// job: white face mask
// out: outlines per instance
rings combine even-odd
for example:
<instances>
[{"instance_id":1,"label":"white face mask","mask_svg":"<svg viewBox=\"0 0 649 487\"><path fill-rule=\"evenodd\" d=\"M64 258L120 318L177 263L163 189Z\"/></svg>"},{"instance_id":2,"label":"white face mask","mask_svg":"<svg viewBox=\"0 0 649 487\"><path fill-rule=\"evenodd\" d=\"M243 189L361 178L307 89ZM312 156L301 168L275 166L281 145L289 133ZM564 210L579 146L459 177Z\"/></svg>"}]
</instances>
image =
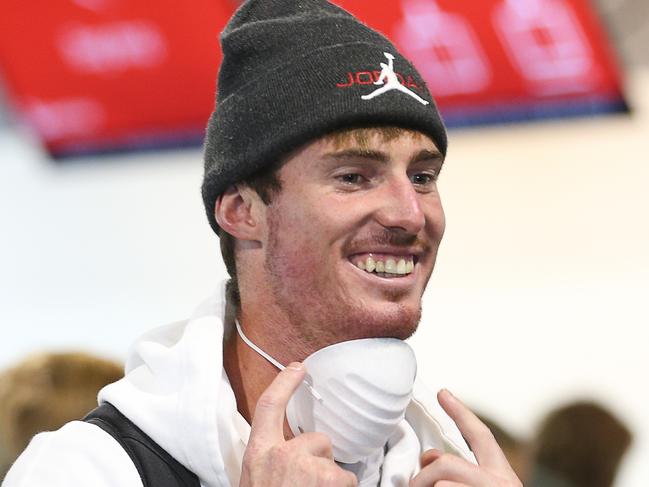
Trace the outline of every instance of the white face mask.
<instances>
[{"instance_id":1,"label":"white face mask","mask_svg":"<svg viewBox=\"0 0 649 487\"><path fill-rule=\"evenodd\" d=\"M416 373L416 360L412 349L402 340L391 338L370 338L337 343L317 351L303 361L308 373L303 383L296 391L289 401L286 412L288 422L295 437L304 432L318 432L326 434L332 440L334 457L337 462L352 464L361 461L384 447L388 440L404 417L406 409L410 401ZM282 371L285 367L246 338L237 320L237 331L245 343Z\"/></svg>"}]
</instances>

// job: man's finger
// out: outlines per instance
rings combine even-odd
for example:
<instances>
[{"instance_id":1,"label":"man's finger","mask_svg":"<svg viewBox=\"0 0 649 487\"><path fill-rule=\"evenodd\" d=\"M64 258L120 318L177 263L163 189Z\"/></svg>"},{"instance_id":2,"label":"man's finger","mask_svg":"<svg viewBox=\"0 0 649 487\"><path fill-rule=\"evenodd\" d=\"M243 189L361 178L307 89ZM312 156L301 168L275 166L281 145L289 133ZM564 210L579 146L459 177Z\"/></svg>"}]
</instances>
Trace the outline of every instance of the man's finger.
<instances>
[{"instance_id":1,"label":"man's finger","mask_svg":"<svg viewBox=\"0 0 649 487\"><path fill-rule=\"evenodd\" d=\"M452 481L447 481L443 480L435 483L435 487L470 487L463 483L459 483Z\"/></svg>"},{"instance_id":2,"label":"man's finger","mask_svg":"<svg viewBox=\"0 0 649 487\"><path fill-rule=\"evenodd\" d=\"M420 467L423 468L442 456L443 453L439 450L435 449L431 449L426 451L421 455L420 460Z\"/></svg>"},{"instance_id":3,"label":"man's finger","mask_svg":"<svg viewBox=\"0 0 649 487\"><path fill-rule=\"evenodd\" d=\"M317 432L309 432L300 435L295 438L290 440L294 447L301 451L306 452L314 456L324 458L333 461L333 449L331 441L325 434Z\"/></svg>"},{"instance_id":4,"label":"man's finger","mask_svg":"<svg viewBox=\"0 0 649 487\"><path fill-rule=\"evenodd\" d=\"M286 407L290 398L304 378L306 371L302 363L294 362L280 372L258 399L252 421L249 444L262 442L272 444L284 440L283 429Z\"/></svg>"},{"instance_id":5,"label":"man's finger","mask_svg":"<svg viewBox=\"0 0 649 487\"><path fill-rule=\"evenodd\" d=\"M443 389L437 395L439 403L456 424L475 455L479 465L489 467L501 468L505 467L511 469L505 456L488 427L468 408L458 399L447 390Z\"/></svg>"},{"instance_id":6,"label":"man's finger","mask_svg":"<svg viewBox=\"0 0 649 487\"><path fill-rule=\"evenodd\" d=\"M356 475L349 471L345 470L330 460L318 457L311 457L310 460L309 471L313 473L317 472L323 474L319 478L315 475L316 483L309 483L309 485L334 485L337 487L357 487L358 483ZM305 485L303 484L289 483L285 485Z\"/></svg>"},{"instance_id":7,"label":"man's finger","mask_svg":"<svg viewBox=\"0 0 649 487\"><path fill-rule=\"evenodd\" d=\"M487 477L480 467L460 457L449 454L444 454L433 461L423 468L412 480L410 484L411 487L429 487L433 486L437 487L438 483L442 481L449 481L466 484L472 486L482 486L491 485L488 481Z\"/></svg>"}]
</instances>

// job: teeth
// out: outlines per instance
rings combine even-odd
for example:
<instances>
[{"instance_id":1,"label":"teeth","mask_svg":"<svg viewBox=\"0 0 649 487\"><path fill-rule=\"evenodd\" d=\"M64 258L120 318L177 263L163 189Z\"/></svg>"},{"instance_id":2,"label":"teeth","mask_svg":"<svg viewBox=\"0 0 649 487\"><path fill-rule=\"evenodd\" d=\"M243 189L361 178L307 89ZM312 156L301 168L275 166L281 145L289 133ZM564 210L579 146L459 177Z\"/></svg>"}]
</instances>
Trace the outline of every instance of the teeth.
<instances>
[{"instance_id":1,"label":"teeth","mask_svg":"<svg viewBox=\"0 0 649 487\"><path fill-rule=\"evenodd\" d=\"M366 261L365 270L368 272L373 272L375 269L375 262L373 258L372 257L368 257Z\"/></svg>"},{"instance_id":2,"label":"teeth","mask_svg":"<svg viewBox=\"0 0 649 487\"><path fill-rule=\"evenodd\" d=\"M374 272L382 274L405 275L412 273L414 269L414 262L412 258L400 259L389 258L384 261L376 259L372 256L368 256L365 260L359 260L354 263L360 269L370 273Z\"/></svg>"}]
</instances>

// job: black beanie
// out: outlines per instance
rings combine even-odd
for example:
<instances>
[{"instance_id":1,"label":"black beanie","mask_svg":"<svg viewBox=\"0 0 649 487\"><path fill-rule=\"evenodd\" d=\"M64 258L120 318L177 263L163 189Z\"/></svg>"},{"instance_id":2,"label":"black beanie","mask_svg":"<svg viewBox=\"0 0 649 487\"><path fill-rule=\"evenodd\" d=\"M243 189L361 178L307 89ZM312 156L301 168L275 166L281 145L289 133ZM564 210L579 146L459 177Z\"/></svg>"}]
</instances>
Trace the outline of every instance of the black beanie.
<instances>
[{"instance_id":1,"label":"black beanie","mask_svg":"<svg viewBox=\"0 0 649 487\"><path fill-rule=\"evenodd\" d=\"M220 231L214 216L216 198L231 185L247 178L301 145L338 129L387 125L413 129L429 135L444 155L447 148L446 132L434 102L423 80L411 63L402 56L388 39L361 23L346 11L324 0L248 0L237 11L221 35L223 58L219 73L216 106L208 124L204 150L205 167L202 194L209 222L217 235Z\"/></svg>"}]
</instances>

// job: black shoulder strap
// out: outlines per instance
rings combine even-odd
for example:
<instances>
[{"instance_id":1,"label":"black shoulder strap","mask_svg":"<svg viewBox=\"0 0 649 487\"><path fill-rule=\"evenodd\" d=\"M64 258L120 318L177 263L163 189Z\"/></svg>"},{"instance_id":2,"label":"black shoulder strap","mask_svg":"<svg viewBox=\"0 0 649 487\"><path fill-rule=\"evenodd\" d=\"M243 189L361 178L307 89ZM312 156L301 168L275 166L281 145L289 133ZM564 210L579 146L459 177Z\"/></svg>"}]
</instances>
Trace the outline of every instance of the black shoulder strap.
<instances>
[{"instance_id":1,"label":"black shoulder strap","mask_svg":"<svg viewBox=\"0 0 649 487\"><path fill-rule=\"evenodd\" d=\"M142 480L144 487L201 487L197 476L183 466L157 444L133 423L116 409L112 404L104 403L87 415L83 420L101 428L118 441L132 460Z\"/></svg>"}]
</instances>

